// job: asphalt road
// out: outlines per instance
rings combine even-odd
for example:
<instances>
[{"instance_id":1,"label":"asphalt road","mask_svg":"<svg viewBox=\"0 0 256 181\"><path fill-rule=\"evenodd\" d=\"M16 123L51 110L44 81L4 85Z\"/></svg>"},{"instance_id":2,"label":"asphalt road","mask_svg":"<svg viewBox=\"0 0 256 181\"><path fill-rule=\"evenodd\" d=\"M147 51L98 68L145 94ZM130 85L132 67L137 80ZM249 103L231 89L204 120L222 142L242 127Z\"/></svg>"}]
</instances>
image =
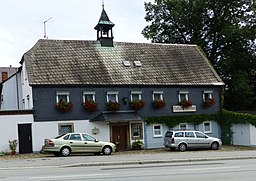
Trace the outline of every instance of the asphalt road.
<instances>
[{"instance_id":1,"label":"asphalt road","mask_svg":"<svg viewBox=\"0 0 256 181\"><path fill-rule=\"evenodd\" d=\"M239 180L248 181L255 181L256 175L256 159L243 159L241 160L222 160L198 162L193 162L156 164L124 165L101 166L81 167L56 167L18 168L6 170L0 170L0 180L16 181L18 180L27 181L25 180L32 181L34 180L39 181L64 181L68 180L77 181L85 180L90 181L90 180L97 181L107 180L116 181L128 181L132 180L141 181L153 181L157 180L166 181L172 180L173 181L187 180L194 181L217 181L215 180L224 181L222 180L229 181Z\"/></svg>"},{"instance_id":2,"label":"asphalt road","mask_svg":"<svg viewBox=\"0 0 256 181\"><path fill-rule=\"evenodd\" d=\"M0 157L0 170L9 169L21 168L40 167L68 167L91 166L114 165L143 164L159 163L163 164L165 163L188 162L202 161L223 160L246 159L256 159L256 150L254 149L239 150L229 149L223 148L219 150L199 150L182 152L176 151L170 151L169 149L155 150L144 150L135 152L131 151L114 153L113 155L103 156L97 156L85 154L73 155L69 157L55 157L51 154L52 155L38 155L34 154L30 155L26 155L6 156Z\"/></svg>"}]
</instances>

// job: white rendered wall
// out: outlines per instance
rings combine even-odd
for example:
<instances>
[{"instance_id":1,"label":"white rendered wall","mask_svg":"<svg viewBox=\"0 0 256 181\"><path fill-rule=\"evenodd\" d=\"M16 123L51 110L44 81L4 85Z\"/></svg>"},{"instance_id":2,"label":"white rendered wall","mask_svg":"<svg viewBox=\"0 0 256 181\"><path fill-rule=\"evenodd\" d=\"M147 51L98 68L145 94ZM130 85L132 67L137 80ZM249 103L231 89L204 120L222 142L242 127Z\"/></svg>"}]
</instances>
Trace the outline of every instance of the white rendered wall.
<instances>
[{"instance_id":1,"label":"white rendered wall","mask_svg":"<svg viewBox=\"0 0 256 181\"><path fill-rule=\"evenodd\" d=\"M22 68L22 70L11 77L3 83L2 96L2 101L1 110L16 110L27 109L31 109L33 108L33 104L32 89L29 85L27 74L25 66L25 62L24 61Z\"/></svg>"},{"instance_id":2,"label":"white rendered wall","mask_svg":"<svg viewBox=\"0 0 256 181\"><path fill-rule=\"evenodd\" d=\"M18 124L31 123L33 122L33 115L31 114L26 114L24 115L1 115L0 118L0 124L1 122L0 131L0 152L10 152L9 146L9 142L7 141L17 139L18 141ZM19 151L18 148L17 146L17 151Z\"/></svg>"},{"instance_id":3,"label":"white rendered wall","mask_svg":"<svg viewBox=\"0 0 256 181\"><path fill-rule=\"evenodd\" d=\"M16 110L18 109L18 105L17 86L17 77L15 74L14 76L5 81L2 85L3 85L2 92L1 110Z\"/></svg>"},{"instance_id":4,"label":"white rendered wall","mask_svg":"<svg viewBox=\"0 0 256 181\"><path fill-rule=\"evenodd\" d=\"M89 122L89 120L62 121L40 122L33 122L33 114L26 114L24 115L1 115L0 118L1 127L0 128L0 152L10 152L9 145L8 141L16 139L18 140L18 124L31 123L32 141L32 146L33 152L39 152L44 143L44 139L48 138L52 138L57 137L59 133L58 134L59 123L72 123L74 126L74 132L79 132L86 133L90 134L96 138L103 141L110 141L110 137L109 126L105 123L97 123ZM96 135L92 133L92 129L95 127L99 129L99 133ZM19 150L17 146L17 153Z\"/></svg>"},{"instance_id":5,"label":"white rendered wall","mask_svg":"<svg viewBox=\"0 0 256 181\"><path fill-rule=\"evenodd\" d=\"M23 103L22 109L31 109L33 108L33 104L32 89L29 85L29 82L27 73L25 64L25 60L22 65L21 76L22 95L21 99Z\"/></svg>"},{"instance_id":6,"label":"white rendered wall","mask_svg":"<svg viewBox=\"0 0 256 181\"><path fill-rule=\"evenodd\" d=\"M40 151L44 143L44 139L49 138L53 138L57 136L58 136L59 132L58 130L60 122L61 123L72 123L74 126L74 132L78 132L91 134L91 135L100 140L105 141L110 141L110 139L109 126L104 123L97 123L89 122L89 120L77 120L73 121L61 121L41 122L34 122L33 124L32 131L33 151L36 152ZM92 133L92 129L95 127L99 129L99 133L95 135Z\"/></svg>"}]
</instances>

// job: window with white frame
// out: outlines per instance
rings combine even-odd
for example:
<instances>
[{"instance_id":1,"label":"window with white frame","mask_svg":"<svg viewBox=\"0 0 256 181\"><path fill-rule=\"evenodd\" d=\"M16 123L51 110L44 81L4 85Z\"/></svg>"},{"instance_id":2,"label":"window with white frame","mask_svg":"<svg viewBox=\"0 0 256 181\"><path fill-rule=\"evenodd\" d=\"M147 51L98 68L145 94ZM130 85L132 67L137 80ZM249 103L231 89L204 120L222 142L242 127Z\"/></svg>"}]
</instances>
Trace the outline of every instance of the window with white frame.
<instances>
[{"instance_id":1,"label":"window with white frame","mask_svg":"<svg viewBox=\"0 0 256 181\"><path fill-rule=\"evenodd\" d=\"M142 92L138 91L132 91L131 94L131 101L140 100L142 99Z\"/></svg>"},{"instance_id":2,"label":"window with white frame","mask_svg":"<svg viewBox=\"0 0 256 181\"><path fill-rule=\"evenodd\" d=\"M189 92L187 91L180 91L179 94L179 102L181 102L183 100L189 100Z\"/></svg>"},{"instance_id":3,"label":"window with white frame","mask_svg":"<svg viewBox=\"0 0 256 181\"><path fill-rule=\"evenodd\" d=\"M204 133L211 133L212 132L211 123L210 121L205 121L207 122L203 122L203 127Z\"/></svg>"},{"instance_id":4,"label":"window with white frame","mask_svg":"<svg viewBox=\"0 0 256 181\"><path fill-rule=\"evenodd\" d=\"M158 101L163 100L163 92L161 91L153 91L153 101Z\"/></svg>"},{"instance_id":5,"label":"window with white frame","mask_svg":"<svg viewBox=\"0 0 256 181\"><path fill-rule=\"evenodd\" d=\"M69 102L69 92L57 92L56 95L56 100L58 104L60 101L61 100L65 102Z\"/></svg>"},{"instance_id":6,"label":"window with white frame","mask_svg":"<svg viewBox=\"0 0 256 181\"><path fill-rule=\"evenodd\" d=\"M182 130L187 130L188 128L188 127L187 123L180 123L179 125L179 129Z\"/></svg>"},{"instance_id":7,"label":"window with white frame","mask_svg":"<svg viewBox=\"0 0 256 181\"><path fill-rule=\"evenodd\" d=\"M207 100L208 99L212 99L213 98L212 91L204 91L203 94L203 101Z\"/></svg>"},{"instance_id":8,"label":"window with white frame","mask_svg":"<svg viewBox=\"0 0 256 181\"><path fill-rule=\"evenodd\" d=\"M107 102L111 102L109 101L114 102L118 102L118 92L114 91L109 91L111 92L107 92Z\"/></svg>"},{"instance_id":9,"label":"window with white frame","mask_svg":"<svg viewBox=\"0 0 256 181\"><path fill-rule=\"evenodd\" d=\"M95 92L93 92L89 91L91 92L87 91L85 92L83 92L83 99L84 103L86 101L95 101Z\"/></svg>"},{"instance_id":10,"label":"window with white frame","mask_svg":"<svg viewBox=\"0 0 256 181\"><path fill-rule=\"evenodd\" d=\"M153 125L153 137L162 137L162 125L158 124L157 125Z\"/></svg>"},{"instance_id":11,"label":"window with white frame","mask_svg":"<svg viewBox=\"0 0 256 181\"><path fill-rule=\"evenodd\" d=\"M142 123L132 123L131 125L131 129L132 139L143 139L143 132Z\"/></svg>"}]
</instances>

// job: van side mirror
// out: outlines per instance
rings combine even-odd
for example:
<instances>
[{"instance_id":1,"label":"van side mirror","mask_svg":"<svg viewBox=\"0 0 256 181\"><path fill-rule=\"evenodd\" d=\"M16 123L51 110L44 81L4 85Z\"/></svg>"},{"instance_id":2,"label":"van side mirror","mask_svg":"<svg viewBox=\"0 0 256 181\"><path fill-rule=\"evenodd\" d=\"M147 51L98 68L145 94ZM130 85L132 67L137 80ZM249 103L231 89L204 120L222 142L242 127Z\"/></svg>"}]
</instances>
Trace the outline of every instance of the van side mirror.
<instances>
[{"instance_id":1,"label":"van side mirror","mask_svg":"<svg viewBox=\"0 0 256 181\"><path fill-rule=\"evenodd\" d=\"M99 142L99 140L97 139L95 139L95 142Z\"/></svg>"}]
</instances>

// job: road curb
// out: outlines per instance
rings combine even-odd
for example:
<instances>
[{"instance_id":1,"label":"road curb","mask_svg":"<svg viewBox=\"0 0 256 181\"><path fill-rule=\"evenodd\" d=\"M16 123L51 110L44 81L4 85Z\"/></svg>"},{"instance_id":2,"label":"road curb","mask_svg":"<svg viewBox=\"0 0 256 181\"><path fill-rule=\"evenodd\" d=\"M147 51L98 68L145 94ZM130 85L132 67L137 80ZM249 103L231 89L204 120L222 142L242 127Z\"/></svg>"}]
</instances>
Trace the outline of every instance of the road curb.
<instances>
[{"instance_id":1,"label":"road curb","mask_svg":"<svg viewBox=\"0 0 256 181\"><path fill-rule=\"evenodd\" d=\"M130 161L112 162L103 162L85 163L76 163L72 164L62 165L59 167L81 167L98 166L104 166L123 165L132 165L151 164L159 164L163 163L164 164L169 163L173 163L192 162L208 161L225 160L230 160L249 159L256 159L256 156L238 156L236 157L224 157L206 158L197 158L181 159L163 160L142 160Z\"/></svg>"}]
</instances>

